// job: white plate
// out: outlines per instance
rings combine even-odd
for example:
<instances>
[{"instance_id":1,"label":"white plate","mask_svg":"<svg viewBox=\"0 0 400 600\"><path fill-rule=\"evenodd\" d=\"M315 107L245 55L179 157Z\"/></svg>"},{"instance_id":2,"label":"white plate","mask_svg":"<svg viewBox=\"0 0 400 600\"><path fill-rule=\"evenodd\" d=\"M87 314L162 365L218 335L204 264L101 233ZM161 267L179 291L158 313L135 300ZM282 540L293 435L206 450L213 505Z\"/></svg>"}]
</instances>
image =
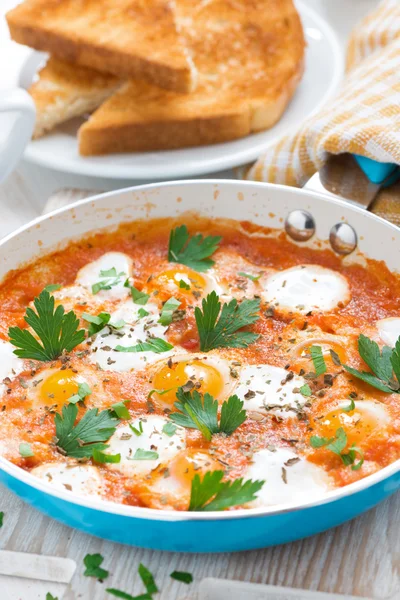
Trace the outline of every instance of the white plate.
<instances>
[{"instance_id":1,"label":"white plate","mask_svg":"<svg viewBox=\"0 0 400 600\"><path fill-rule=\"evenodd\" d=\"M76 119L59 127L53 132L44 137L29 144L23 156L30 162L62 171L76 174L121 179L153 179L186 177L208 173L238 166L254 160L269 146L287 132L295 129L334 94L343 75L343 56L336 37L330 26L313 11L298 1L297 6L302 18L307 44L305 74L292 102L280 122L268 131L251 135L236 141L210 146L178 150L141 153L116 154L98 157L81 157L78 152L76 132L81 120ZM32 81L38 66L38 58L31 58L23 69L20 80L25 85Z\"/></svg>"}]
</instances>

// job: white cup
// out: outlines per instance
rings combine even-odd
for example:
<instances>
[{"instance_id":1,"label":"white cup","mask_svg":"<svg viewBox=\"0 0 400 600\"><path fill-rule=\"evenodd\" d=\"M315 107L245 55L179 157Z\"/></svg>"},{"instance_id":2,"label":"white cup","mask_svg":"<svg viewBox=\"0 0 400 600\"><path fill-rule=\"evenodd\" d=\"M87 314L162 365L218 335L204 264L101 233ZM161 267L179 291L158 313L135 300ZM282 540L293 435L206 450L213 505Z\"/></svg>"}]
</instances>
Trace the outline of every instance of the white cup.
<instances>
[{"instance_id":1,"label":"white cup","mask_svg":"<svg viewBox=\"0 0 400 600\"><path fill-rule=\"evenodd\" d=\"M0 182L2 182L11 172L17 164L22 155L27 144L31 138L35 122L35 118L36 112L34 103L31 97L25 90L19 88L15 88L10 90L0 90Z\"/></svg>"}]
</instances>

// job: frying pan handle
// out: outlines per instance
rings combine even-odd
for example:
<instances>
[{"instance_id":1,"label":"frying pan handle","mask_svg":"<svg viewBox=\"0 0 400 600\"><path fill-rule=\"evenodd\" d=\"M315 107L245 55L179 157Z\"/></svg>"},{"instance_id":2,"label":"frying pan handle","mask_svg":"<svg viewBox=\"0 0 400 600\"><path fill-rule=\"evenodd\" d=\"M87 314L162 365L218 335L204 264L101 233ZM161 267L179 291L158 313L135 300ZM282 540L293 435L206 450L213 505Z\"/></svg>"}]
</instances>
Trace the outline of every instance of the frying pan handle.
<instances>
[{"instance_id":1,"label":"frying pan handle","mask_svg":"<svg viewBox=\"0 0 400 600\"><path fill-rule=\"evenodd\" d=\"M0 91L0 182L4 180L11 172L19 161L28 142L31 138L34 126L36 113L34 103L30 95L24 90L17 88Z\"/></svg>"}]
</instances>

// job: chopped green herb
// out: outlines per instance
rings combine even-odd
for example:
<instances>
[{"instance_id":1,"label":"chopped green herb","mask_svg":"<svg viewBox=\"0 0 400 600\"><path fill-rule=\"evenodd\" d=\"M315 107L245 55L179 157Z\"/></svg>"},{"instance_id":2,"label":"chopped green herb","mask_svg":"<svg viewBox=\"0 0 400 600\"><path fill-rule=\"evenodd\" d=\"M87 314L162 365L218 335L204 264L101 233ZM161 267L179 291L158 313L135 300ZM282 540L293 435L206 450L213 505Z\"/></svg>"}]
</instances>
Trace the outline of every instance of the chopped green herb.
<instances>
[{"instance_id":1,"label":"chopped green herb","mask_svg":"<svg viewBox=\"0 0 400 600\"><path fill-rule=\"evenodd\" d=\"M139 575L142 580L148 594L152 595L158 592L158 589L155 583L154 577L150 571L141 563L140 564L138 570Z\"/></svg>"},{"instance_id":2,"label":"chopped green herb","mask_svg":"<svg viewBox=\"0 0 400 600\"><path fill-rule=\"evenodd\" d=\"M75 422L78 414L78 407L74 404L63 405L62 414L56 413L55 416L56 436L57 440L56 444L56 448L64 454L76 458L90 458L93 454L93 450L103 451L108 447L104 442L108 440L114 433L119 422L117 419L113 418L109 410L104 410L99 413L97 408L93 408L85 412L80 421L75 426Z\"/></svg>"},{"instance_id":3,"label":"chopped green herb","mask_svg":"<svg viewBox=\"0 0 400 600\"><path fill-rule=\"evenodd\" d=\"M323 355L321 346L311 346L310 351L316 375L317 376L324 374L327 370L326 364Z\"/></svg>"},{"instance_id":4,"label":"chopped green herb","mask_svg":"<svg viewBox=\"0 0 400 600\"><path fill-rule=\"evenodd\" d=\"M249 480L245 481L241 478L233 481L222 482L224 471L206 472L202 480L198 474L195 475L192 481L189 511L216 511L223 510L230 507L246 504L256 499L256 495L261 489L266 481L255 481Z\"/></svg>"},{"instance_id":5,"label":"chopped green herb","mask_svg":"<svg viewBox=\"0 0 400 600\"><path fill-rule=\"evenodd\" d=\"M251 332L239 330L246 326L254 324L259 318L260 299L248 300L243 300L240 305L235 298L228 303L223 304L222 311L218 296L214 290L206 298L202 300L202 311L199 306L195 308L195 317L200 340L200 351L207 352L215 348L224 347L245 348L257 340L259 336Z\"/></svg>"},{"instance_id":6,"label":"chopped green herb","mask_svg":"<svg viewBox=\"0 0 400 600\"><path fill-rule=\"evenodd\" d=\"M152 600L152 596L151 596L147 593L136 596L135 597L127 593L114 588L107 588L106 591L108 593L124 600Z\"/></svg>"},{"instance_id":7,"label":"chopped green herb","mask_svg":"<svg viewBox=\"0 0 400 600\"><path fill-rule=\"evenodd\" d=\"M353 399L350 399L350 404L348 406L344 407L342 407L342 410L346 412L350 412L354 410L355 408L355 403Z\"/></svg>"},{"instance_id":8,"label":"chopped green herb","mask_svg":"<svg viewBox=\"0 0 400 600\"><path fill-rule=\"evenodd\" d=\"M0 512L0 529L3 526L4 516L5 513L4 512Z\"/></svg>"},{"instance_id":9,"label":"chopped green herb","mask_svg":"<svg viewBox=\"0 0 400 600\"><path fill-rule=\"evenodd\" d=\"M132 299L135 304L142 305L146 305L148 300L150 296L144 292L138 290L137 288L130 284L129 279L126 279L124 286L130 289Z\"/></svg>"},{"instance_id":10,"label":"chopped green herb","mask_svg":"<svg viewBox=\"0 0 400 600\"><path fill-rule=\"evenodd\" d=\"M156 460L159 458L159 454L157 452L153 451L149 451L139 448L138 448L135 453L132 459L130 460Z\"/></svg>"},{"instance_id":11,"label":"chopped green herb","mask_svg":"<svg viewBox=\"0 0 400 600\"><path fill-rule=\"evenodd\" d=\"M170 234L168 254L168 261L183 264L199 272L204 272L214 265L214 261L209 258L218 248L218 245L223 238L219 236L208 236L204 238L201 234L190 237L186 224L172 230Z\"/></svg>"},{"instance_id":12,"label":"chopped green herb","mask_svg":"<svg viewBox=\"0 0 400 600\"><path fill-rule=\"evenodd\" d=\"M111 318L111 314L103 312L96 316L85 313L82 314L82 318L89 323L88 329L88 333L89 337L93 336L104 328L109 322Z\"/></svg>"},{"instance_id":13,"label":"chopped green herb","mask_svg":"<svg viewBox=\"0 0 400 600\"><path fill-rule=\"evenodd\" d=\"M46 600L58 600L58 597L54 597L49 591L46 595Z\"/></svg>"},{"instance_id":14,"label":"chopped green herb","mask_svg":"<svg viewBox=\"0 0 400 600\"><path fill-rule=\"evenodd\" d=\"M347 445L347 436L343 428L341 427L337 429L334 438L326 438L315 435L310 437L310 445L314 448L318 448L325 447L340 457L344 465L349 466L351 465L352 470L359 470L364 462L364 456L362 450L353 444L347 453L343 452ZM357 454L361 457L358 463L354 464Z\"/></svg>"},{"instance_id":15,"label":"chopped green herb","mask_svg":"<svg viewBox=\"0 0 400 600\"><path fill-rule=\"evenodd\" d=\"M149 352L162 353L167 352L173 348L173 345L160 338L149 338L147 342L139 342L134 346L125 347L118 345L114 348L118 352L128 352L137 353L151 351Z\"/></svg>"},{"instance_id":16,"label":"chopped green herb","mask_svg":"<svg viewBox=\"0 0 400 600\"><path fill-rule=\"evenodd\" d=\"M258 275L257 276L243 272L238 272L238 275L242 277L244 277L254 282L257 282L260 278L262 274L261 273Z\"/></svg>"},{"instance_id":17,"label":"chopped green herb","mask_svg":"<svg viewBox=\"0 0 400 600\"><path fill-rule=\"evenodd\" d=\"M309 397L313 394L312 393L310 386L307 384L305 384L299 388L300 393L305 397Z\"/></svg>"},{"instance_id":18,"label":"chopped green herb","mask_svg":"<svg viewBox=\"0 0 400 600\"><path fill-rule=\"evenodd\" d=\"M144 309L142 308L141 307L138 311L138 314L139 318L144 318L144 317L149 315L150 313Z\"/></svg>"},{"instance_id":19,"label":"chopped green herb","mask_svg":"<svg viewBox=\"0 0 400 600\"><path fill-rule=\"evenodd\" d=\"M167 326L171 324L173 320L174 313L178 308L181 304L181 302L173 297L171 297L164 305L162 308L160 317L158 322L163 326Z\"/></svg>"},{"instance_id":20,"label":"chopped green herb","mask_svg":"<svg viewBox=\"0 0 400 600\"><path fill-rule=\"evenodd\" d=\"M129 426L132 431L135 435L139 437L143 432L143 428L142 421L139 421L139 424L138 429L136 428L131 424L129 424Z\"/></svg>"},{"instance_id":21,"label":"chopped green herb","mask_svg":"<svg viewBox=\"0 0 400 600\"><path fill-rule=\"evenodd\" d=\"M39 338L40 342L28 330L17 327L10 327L8 331L11 343L18 349L13 351L19 358L32 359L42 361L50 361L59 357L64 351L69 352L85 340L85 330L78 330L79 320L72 310L65 314L64 307L60 305L55 309L55 301L48 291L43 290L39 296L34 299L34 303L37 313L30 307L26 308L25 319L26 323L32 328Z\"/></svg>"},{"instance_id":22,"label":"chopped green herb","mask_svg":"<svg viewBox=\"0 0 400 600\"><path fill-rule=\"evenodd\" d=\"M166 435L170 437L172 437L175 433L177 429L177 426L170 422L169 422L163 425L162 432Z\"/></svg>"},{"instance_id":23,"label":"chopped green herb","mask_svg":"<svg viewBox=\"0 0 400 600\"><path fill-rule=\"evenodd\" d=\"M111 405L111 409L115 412L117 417L120 419L130 420L131 416L127 407L126 408L126 403L130 401L129 400L126 400L119 402Z\"/></svg>"},{"instance_id":24,"label":"chopped green herb","mask_svg":"<svg viewBox=\"0 0 400 600\"><path fill-rule=\"evenodd\" d=\"M191 573L179 571L173 571L170 575L170 577L178 581L182 582L186 584L191 584L193 581L193 577Z\"/></svg>"},{"instance_id":25,"label":"chopped green herb","mask_svg":"<svg viewBox=\"0 0 400 600\"><path fill-rule=\"evenodd\" d=\"M50 293L54 291L57 291L62 288L61 284L49 284L45 286L44 290L45 290Z\"/></svg>"},{"instance_id":26,"label":"chopped green herb","mask_svg":"<svg viewBox=\"0 0 400 600\"><path fill-rule=\"evenodd\" d=\"M121 454L108 454L94 448L93 452L92 457L94 461L101 464L112 463L120 463L121 461Z\"/></svg>"},{"instance_id":27,"label":"chopped green herb","mask_svg":"<svg viewBox=\"0 0 400 600\"><path fill-rule=\"evenodd\" d=\"M376 388L387 393L400 393L400 336L398 339L394 349L384 346L381 352L377 343L362 334L358 337L358 350L361 357L371 370L372 373L355 369L346 365L343 365L347 372Z\"/></svg>"},{"instance_id":28,"label":"chopped green herb","mask_svg":"<svg viewBox=\"0 0 400 600\"><path fill-rule=\"evenodd\" d=\"M107 270L100 270L100 277L106 278L92 285L92 292L94 295L98 293L102 290L109 290L122 282L122 277L126 277L126 273L124 272L117 273L116 268L114 267Z\"/></svg>"},{"instance_id":29,"label":"chopped green herb","mask_svg":"<svg viewBox=\"0 0 400 600\"><path fill-rule=\"evenodd\" d=\"M30 444L28 443L20 443L19 448L19 453L21 456L25 458L32 457L34 456L34 452L33 452Z\"/></svg>"},{"instance_id":30,"label":"chopped green herb","mask_svg":"<svg viewBox=\"0 0 400 600\"><path fill-rule=\"evenodd\" d=\"M179 288L182 289L189 290L191 289L189 284L187 284L182 278L179 282Z\"/></svg>"},{"instance_id":31,"label":"chopped green herb","mask_svg":"<svg viewBox=\"0 0 400 600\"><path fill-rule=\"evenodd\" d=\"M84 557L83 561L86 568L84 572L84 576L94 577L101 581L107 578L109 574L108 571L100 567L104 560L103 555L96 553L98 554L88 554Z\"/></svg>"},{"instance_id":32,"label":"chopped green herb","mask_svg":"<svg viewBox=\"0 0 400 600\"><path fill-rule=\"evenodd\" d=\"M178 401L174 406L181 412L171 413L170 416L171 420L178 425L188 428L196 429L200 430L206 440L210 441L213 434L220 433L224 433L230 435L246 420L246 412L243 408L244 403L235 395L229 397L229 399L222 404L220 422L218 425L218 401L214 399L211 395L207 393L203 396L196 390L185 392L181 386L176 393Z\"/></svg>"},{"instance_id":33,"label":"chopped green herb","mask_svg":"<svg viewBox=\"0 0 400 600\"><path fill-rule=\"evenodd\" d=\"M75 404L80 401L83 401L88 396L92 393L92 391L86 382L85 382L78 384L78 393L69 398L68 402L74 404Z\"/></svg>"},{"instance_id":34,"label":"chopped green herb","mask_svg":"<svg viewBox=\"0 0 400 600\"><path fill-rule=\"evenodd\" d=\"M175 388L170 388L165 390L157 389L152 389L149 393L148 392L147 399L150 399L153 394L155 393L158 395L163 395L171 391Z\"/></svg>"}]
</instances>

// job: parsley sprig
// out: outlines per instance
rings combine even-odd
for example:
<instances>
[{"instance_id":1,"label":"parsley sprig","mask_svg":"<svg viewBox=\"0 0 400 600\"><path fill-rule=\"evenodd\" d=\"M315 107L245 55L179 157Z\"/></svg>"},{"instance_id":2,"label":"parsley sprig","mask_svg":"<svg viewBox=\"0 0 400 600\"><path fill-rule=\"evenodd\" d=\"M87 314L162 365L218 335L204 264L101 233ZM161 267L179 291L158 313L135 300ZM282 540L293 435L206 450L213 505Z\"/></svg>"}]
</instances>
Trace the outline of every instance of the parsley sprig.
<instances>
[{"instance_id":1,"label":"parsley sprig","mask_svg":"<svg viewBox=\"0 0 400 600\"><path fill-rule=\"evenodd\" d=\"M224 471L206 472L202 480L197 473L192 480L189 511L219 511L234 506L242 505L250 502L256 499L256 495L261 489L266 481L255 481L249 480L245 481L241 478L231 481L222 482Z\"/></svg>"},{"instance_id":2,"label":"parsley sprig","mask_svg":"<svg viewBox=\"0 0 400 600\"><path fill-rule=\"evenodd\" d=\"M260 299L245 300L238 304L237 300L233 299L228 303L224 303L221 311L221 304L218 296L214 290L206 298L202 300L202 310L199 306L195 308L195 317L200 340L200 351L207 352L216 348L224 347L245 348L257 340L259 336L254 333L246 331L238 331L244 327L253 324L259 319Z\"/></svg>"},{"instance_id":3,"label":"parsley sprig","mask_svg":"<svg viewBox=\"0 0 400 600\"><path fill-rule=\"evenodd\" d=\"M56 443L57 449L66 455L79 459L93 457L93 450L104 451L108 446L104 443L113 435L120 420L114 418L109 410L104 410L99 413L97 408L88 409L79 422L75 426L75 422L78 414L78 407L74 404L63 405L62 414L56 413L55 416L56 436L57 440Z\"/></svg>"},{"instance_id":4,"label":"parsley sprig","mask_svg":"<svg viewBox=\"0 0 400 600\"><path fill-rule=\"evenodd\" d=\"M85 330L78 330L79 320L73 311L66 313L62 305L55 307L54 299L47 290L43 290L34 300L34 305L36 312L31 307L27 307L24 319L37 335L39 340L27 329L22 329L18 327L10 327L8 331L10 341L17 349L13 352L20 358L44 361L50 361L59 357L64 351L69 352L85 340Z\"/></svg>"},{"instance_id":5,"label":"parsley sprig","mask_svg":"<svg viewBox=\"0 0 400 600\"><path fill-rule=\"evenodd\" d=\"M347 365L343 365L347 372L381 391L388 393L400 393L400 336L397 341L394 349L384 346L381 351L377 343L362 334L358 337L358 350L361 357L371 370L372 373L355 369Z\"/></svg>"},{"instance_id":6,"label":"parsley sprig","mask_svg":"<svg viewBox=\"0 0 400 600\"><path fill-rule=\"evenodd\" d=\"M206 440L210 441L213 434L220 433L224 433L229 436L246 420L246 412L243 408L244 403L235 395L229 397L229 399L222 403L220 421L218 424L218 402L208 392L203 396L196 390L185 392L182 387L179 387L176 395L178 400L174 405L180 412L170 413L171 420L178 425L188 428L200 430Z\"/></svg>"},{"instance_id":7,"label":"parsley sprig","mask_svg":"<svg viewBox=\"0 0 400 600\"><path fill-rule=\"evenodd\" d=\"M168 254L168 261L183 264L199 272L204 272L214 265L214 261L209 258L218 248L218 244L223 238L219 236L208 236L204 238L201 234L190 237L186 224L173 229L170 234Z\"/></svg>"},{"instance_id":8,"label":"parsley sprig","mask_svg":"<svg viewBox=\"0 0 400 600\"><path fill-rule=\"evenodd\" d=\"M335 433L335 437L331 438L321 437L317 435L311 436L310 441L310 445L314 448L318 448L325 447L340 457L345 466L350 466L353 471L359 470L364 462L364 456L362 450L353 444L347 452L344 452L348 442L346 433L342 427L339 427ZM359 456L359 462L355 462L357 455Z\"/></svg>"}]
</instances>

